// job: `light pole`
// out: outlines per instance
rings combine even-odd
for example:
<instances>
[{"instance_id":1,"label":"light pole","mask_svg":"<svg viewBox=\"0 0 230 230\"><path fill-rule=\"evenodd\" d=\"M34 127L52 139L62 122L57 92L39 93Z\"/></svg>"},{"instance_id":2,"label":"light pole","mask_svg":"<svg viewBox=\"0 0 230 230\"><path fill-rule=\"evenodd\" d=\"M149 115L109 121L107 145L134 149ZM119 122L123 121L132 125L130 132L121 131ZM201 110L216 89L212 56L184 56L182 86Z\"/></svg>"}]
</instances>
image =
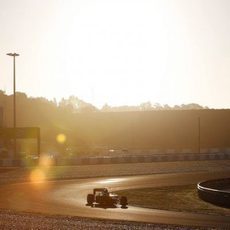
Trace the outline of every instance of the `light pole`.
<instances>
[{"instance_id":1,"label":"light pole","mask_svg":"<svg viewBox=\"0 0 230 230\"><path fill-rule=\"evenodd\" d=\"M200 155L200 140L201 136L200 123L200 117L198 117L198 152Z\"/></svg>"},{"instance_id":2,"label":"light pole","mask_svg":"<svg viewBox=\"0 0 230 230\"><path fill-rule=\"evenodd\" d=\"M8 56L12 56L13 58L13 120L14 136L14 157L16 157L16 82L15 65L15 57L20 55L16 53L7 53Z\"/></svg>"}]
</instances>

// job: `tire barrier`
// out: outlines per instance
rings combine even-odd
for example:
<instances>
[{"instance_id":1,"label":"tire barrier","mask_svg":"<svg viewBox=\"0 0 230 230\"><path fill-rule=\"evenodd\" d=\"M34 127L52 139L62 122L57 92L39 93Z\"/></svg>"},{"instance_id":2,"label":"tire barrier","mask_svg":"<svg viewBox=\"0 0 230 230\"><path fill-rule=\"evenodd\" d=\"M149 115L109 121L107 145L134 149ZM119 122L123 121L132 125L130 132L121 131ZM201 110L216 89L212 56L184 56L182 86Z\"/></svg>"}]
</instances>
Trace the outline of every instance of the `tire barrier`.
<instances>
[{"instance_id":1,"label":"tire barrier","mask_svg":"<svg viewBox=\"0 0 230 230\"><path fill-rule=\"evenodd\" d=\"M143 163L160 162L164 162L187 161L191 161L214 160L230 160L230 153L221 153L199 154L185 154L179 153L177 154L165 154L143 155L130 155L110 156L88 157L79 157L65 158L55 157L51 159L54 165L82 165L105 164L112 164L133 163ZM6 159L2 159L0 162L0 166L8 167L17 166L33 166L39 163L39 159L33 160L20 160Z\"/></svg>"},{"instance_id":2,"label":"tire barrier","mask_svg":"<svg viewBox=\"0 0 230 230\"><path fill-rule=\"evenodd\" d=\"M226 178L226 179L213 180L201 182L197 184L198 197L206 202L212 203L212 204L227 208L230 208L230 178Z\"/></svg>"}]
</instances>

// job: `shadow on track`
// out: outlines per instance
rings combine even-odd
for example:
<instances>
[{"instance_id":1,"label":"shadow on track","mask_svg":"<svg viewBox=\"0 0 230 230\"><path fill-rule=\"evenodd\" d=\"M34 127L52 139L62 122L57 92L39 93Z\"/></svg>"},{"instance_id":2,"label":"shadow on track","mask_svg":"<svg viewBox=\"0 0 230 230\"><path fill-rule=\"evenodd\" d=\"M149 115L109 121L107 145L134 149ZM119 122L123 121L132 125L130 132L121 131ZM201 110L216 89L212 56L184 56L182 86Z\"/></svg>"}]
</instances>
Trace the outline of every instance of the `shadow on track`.
<instances>
[{"instance_id":1,"label":"shadow on track","mask_svg":"<svg viewBox=\"0 0 230 230\"><path fill-rule=\"evenodd\" d=\"M121 208L122 209L128 209L127 205L123 206L112 204L95 204L91 205L87 203L86 202L85 206L89 206L93 208L109 209Z\"/></svg>"}]
</instances>

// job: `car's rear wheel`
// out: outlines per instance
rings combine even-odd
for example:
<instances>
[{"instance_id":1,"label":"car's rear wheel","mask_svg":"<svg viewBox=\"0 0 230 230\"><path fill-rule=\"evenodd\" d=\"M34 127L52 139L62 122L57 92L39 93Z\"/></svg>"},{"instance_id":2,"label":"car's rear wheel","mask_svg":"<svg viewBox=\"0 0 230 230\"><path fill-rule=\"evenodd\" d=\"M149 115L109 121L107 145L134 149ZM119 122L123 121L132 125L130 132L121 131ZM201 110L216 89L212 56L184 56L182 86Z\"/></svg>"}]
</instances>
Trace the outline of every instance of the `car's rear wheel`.
<instances>
[{"instance_id":1,"label":"car's rear wheel","mask_svg":"<svg viewBox=\"0 0 230 230\"><path fill-rule=\"evenodd\" d=\"M91 205L91 207L94 201L94 195L92 194L88 194L87 197L87 201L88 205Z\"/></svg>"}]
</instances>

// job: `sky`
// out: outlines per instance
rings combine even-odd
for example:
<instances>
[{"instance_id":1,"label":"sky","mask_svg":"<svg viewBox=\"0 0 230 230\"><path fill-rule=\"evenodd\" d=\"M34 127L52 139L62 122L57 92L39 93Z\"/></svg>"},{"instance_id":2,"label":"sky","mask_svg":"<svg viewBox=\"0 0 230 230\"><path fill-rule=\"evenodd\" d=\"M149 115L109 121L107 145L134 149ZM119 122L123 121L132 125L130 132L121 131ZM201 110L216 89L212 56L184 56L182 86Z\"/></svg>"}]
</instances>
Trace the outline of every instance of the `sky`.
<instances>
[{"instance_id":1,"label":"sky","mask_svg":"<svg viewBox=\"0 0 230 230\"><path fill-rule=\"evenodd\" d=\"M55 97L58 101L73 95L100 108L106 103L112 106L127 105L137 105L143 102L166 104L171 106L191 103L195 103L212 108L230 108L230 95L229 91L230 79L230 0L224 0L19 0L0 0L0 89L9 94L13 94L13 59L5 54L13 51L21 54L16 59L16 90L33 97L45 97L52 101Z\"/></svg>"}]
</instances>

